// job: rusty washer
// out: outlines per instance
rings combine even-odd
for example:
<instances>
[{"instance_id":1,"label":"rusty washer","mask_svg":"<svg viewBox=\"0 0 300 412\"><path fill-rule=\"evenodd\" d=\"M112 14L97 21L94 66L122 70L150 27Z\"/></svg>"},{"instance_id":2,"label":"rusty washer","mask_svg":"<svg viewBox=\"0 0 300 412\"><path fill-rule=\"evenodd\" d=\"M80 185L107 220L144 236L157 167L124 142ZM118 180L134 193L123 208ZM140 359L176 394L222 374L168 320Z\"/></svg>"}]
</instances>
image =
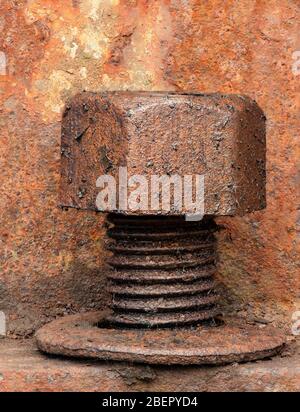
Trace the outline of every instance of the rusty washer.
<instances>
[{"instance_id":1,"label":"rusty washer","mask_svg":"<svg viewBox=\"0 0 300 412\"><path fill-rule=\"evenodd\" d=\"M66 106L62 127L62 165L61 206L97 211L96 198L99 190L96 186L97 177L108 174L118 179L118 169L125 166L128 175L143 175L150 180L152 175L205 175L204 216L201 221L187 221L184 215L192 213L185 205L180 209L156 209L130 210L124 202L109 208L108 221L110 226L108 230L111 270L107 272L108 286L111 297L110 309L106 311L67 316L42 327L36 334L37 346L44 352L75 357L141 362L153 364L220 364L260 359L275 355L284 347L285 337L281 332L270 326L259 328L239 319L221 319L214 282L217 253L215 233L218 228L212 217L223 215L242 215L265 207L265 118L256 103L244 96L232 96L177 93L112 92L103 94L83 93L77 96Z\"/></svg>"}]
</instances>

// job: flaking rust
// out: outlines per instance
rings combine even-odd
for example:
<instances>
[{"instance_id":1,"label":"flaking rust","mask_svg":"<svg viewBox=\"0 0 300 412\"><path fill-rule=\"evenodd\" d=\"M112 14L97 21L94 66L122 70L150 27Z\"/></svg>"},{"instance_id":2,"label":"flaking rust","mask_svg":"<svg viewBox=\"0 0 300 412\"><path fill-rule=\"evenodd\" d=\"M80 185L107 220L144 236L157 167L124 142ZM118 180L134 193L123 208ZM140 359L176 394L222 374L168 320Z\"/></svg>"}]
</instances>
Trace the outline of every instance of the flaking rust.
<instances>
[{"instance_id":1,"label":"flaking rust","mask_svg":"<svg viewBox=\"0 0 300 412\"><path fill-rule=\"evenodd\" d=\"M220 364L253 360L276 355L284 346L285 338L280 331L268 325L259 328L238 319L220 319L214 276L216 270L217 248L214 232L218 229L212 217L226 215L242 215L265 207L265 117L255 102L244 96L235 96L170 93L115 92L102 94L84 93L76 97L68 104L63 118L62 135L62 164L61 203L63 207L75 207L80 209L95 210L97 191L95 183L99 175L108 173L117 178L118 167L126 167L128 173L146 176L167 174L190 175L201 174L205 176L204 218L198 222L185 221L184 214L191 212L187 209L167 211L146 209L133 211L120 207L111 207L108 219L111 226L108 231L111 269L107 274L108 289L111 294L110 310L64 317L43 327L36 334L38 347L45 352L75 357L130 361L154 364Z\"/></svg>"}]
</instances>

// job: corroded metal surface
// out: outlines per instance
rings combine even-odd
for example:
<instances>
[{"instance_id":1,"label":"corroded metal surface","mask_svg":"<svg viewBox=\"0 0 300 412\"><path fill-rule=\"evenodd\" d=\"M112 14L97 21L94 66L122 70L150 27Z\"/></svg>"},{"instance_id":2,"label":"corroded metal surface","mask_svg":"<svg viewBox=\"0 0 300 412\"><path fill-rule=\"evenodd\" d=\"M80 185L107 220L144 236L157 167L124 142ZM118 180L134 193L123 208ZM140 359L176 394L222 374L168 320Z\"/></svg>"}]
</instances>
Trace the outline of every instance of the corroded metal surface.
<instances>
[{"instance_id":1,"label":"corroded metal surface","mask_svg":"<svg viewBox=\"0 0 300 412\"><path fill-rule=\"evenodd\" d=\"M37 332L36 339L38 346L41 350L51 354L62 355L79 358L88 358L104 360L116 360L129 361L152 364L222 364L261 359L276 355L282 350L284 343L284 336L273 327L267 326L262 329L236 320L217 327L198 326L194 328L164 329L155 330L135 329L114 329L102 327L97 327L110 315L105 312L93 312L84 314L69 316L55 321L45 326Z\"/></svg>"},{"instance_id":2,"label":"corroded metal surface","mask_svg":"<svg viewBox=\"0 0 300 412\"><path fill-rule=\"evenodd\" d=\"M200 222L188 222L182 217L156 216L127 216L116 214L109 214L109 221L115 225L107 231L112 240L108 248L113 252L113 256L107 261L113 268L107 275L110 282L109 291L112 295L111 307L114 311L108 319L110 323L127 327L167 327L179 325L193 324L206 320L211 319L219 313L216 304L218 296L214 290L214 284L213 275L215 270L216 252L216 243L214 235L217 227L212 219L206 219Z\"/></svg>"},{"instance_id":3,"label":"corroded metal surface","mask_svg":"<svg viewBox=\"0 0 300 412\"><path fill-rule=\"evenodd\" d=\"M205 181L204 215L241 215L265 207L265 116L257 104L246 96L217 94L150 92L110 92L106 93L81 93L70 100L63 115L62 130L62 175L60 201L63 206L92 210L96 210L96 198L99 191L96 186L96 181L99 176L106 174L113 175L118 183L119 166L127 167L128 176L141 175L150 180L151 175L204 175ZM136 212L118 204L114 211L130 214L160 214L161 210L152 210L150 205L144 209ZM185 205L180 211L172 210L167 214L184 214L191 211Z\"/></svg>"},{"instance_id":4,"label":"corroded metal surface","mask_svg":"<svg viewBox=\"0 0 300 412\"><path fill-rule=\"evenodd\" d=\"M200 0L117 1L80 0L63 2L51 1L1 0L0 5L0 52L5 59L0 60L1 107L0 154L1 191L0 260L0 308L6 313L8 334L22 337L33 333L36 327L64 313L106 306L101 270L105 257L101 244L103 219L99 216L72 210L64 214L56 207L60 168L59 155L61 112L67 98L83 90L199 90L204 92L245 93L257 101L267 116L267 154L268 158L267 189L268 208L263 212L252 214L244 218L219 218L228 230L219 233L221 256L218 277L230 297L233 290L237 300L221 299L225 310L242 310L255 317L274 320L288 330L292 314L298 304L300 283L299 268L299 211L296 206L299 198L299 182L296 176L299 157L299 104L296 98L300 78L293 73L292 66L298 64L292 57L294 51L300 50L299 28L300 10L298 1L246 1Z\"/></svg>"},{"instance_id":5,"label":"corroded metal surface","mask_svg":"<svg viewBox=\"0 0 300 412\"><path fill-rule=\"evenodd\" d=\"M76 362L71 358L62 359L56 356L47 357L37 351L34 342L30 339L22 340L0 339L0 353L5 355L0 357L1 383L1 391L6 392L87 392L178 392L265 392L299 392L300 380L300 343L291 345L283 352L283 356L278 356L266 362L261 361L215 367L200 367L178 366L166 367L162 365L152 365L112 362L100 362L87 359Z\"/></svg>"}]
</instances>

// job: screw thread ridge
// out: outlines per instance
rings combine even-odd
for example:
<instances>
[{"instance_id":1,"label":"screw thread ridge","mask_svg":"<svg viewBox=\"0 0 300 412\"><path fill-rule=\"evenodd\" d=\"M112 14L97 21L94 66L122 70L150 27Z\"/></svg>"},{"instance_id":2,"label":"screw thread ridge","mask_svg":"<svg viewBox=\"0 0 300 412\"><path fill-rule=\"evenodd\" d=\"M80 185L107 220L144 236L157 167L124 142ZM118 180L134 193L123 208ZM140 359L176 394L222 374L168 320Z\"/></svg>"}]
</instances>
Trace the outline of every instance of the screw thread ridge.
<instances>
[{"instance_id":1,"label":"screw thread ridge","mask_svg":"<svg viewBox=\"0 0 300 412\"><path fill-rule=\"evenodd\" d=\"M110 241L108 249L114 253L108 262L113 269L108 273L109 285L109 291L112 296L111 305L112 313L108 319L111 323L124 327L140 327L144 328L184 326L198 323L212 319L218 314L217 304L218 296L214 289L215 285L213 277L215 272L216 250L216 240L214 234L217 228L212 218L205 218L200 222L186 222L182 216L127 216L119 214L108 214L108 220L113 226L108 231Z\"/></svg>"}]
</instances>

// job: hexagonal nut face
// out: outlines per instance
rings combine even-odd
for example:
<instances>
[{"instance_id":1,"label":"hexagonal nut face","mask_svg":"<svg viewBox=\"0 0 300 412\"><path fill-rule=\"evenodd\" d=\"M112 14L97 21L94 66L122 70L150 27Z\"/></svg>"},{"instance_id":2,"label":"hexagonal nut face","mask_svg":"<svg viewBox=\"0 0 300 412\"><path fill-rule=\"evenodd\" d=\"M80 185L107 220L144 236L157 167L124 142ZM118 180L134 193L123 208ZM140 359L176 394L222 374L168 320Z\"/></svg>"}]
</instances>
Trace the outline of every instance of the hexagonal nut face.
<instances>
[{"instance_id":1,"label":"hexagonal nut face","mask_svg":"<svg viewBox=\"0 0 300 412\"><path fill-rule=\"evenodd\" d=\"M110 197L106 211L116 211L128 214L185 214L194 212L185 201L185 183L191 183L186 190L192 190L192 199L199 195L196 184L197 175L204 186L204 215L242 215L265 207L265 116L256 103L245 96L212 94L127 92L91 93L85 92L76 96L67 105L62 120L62 171L60 201L62 206L83 209L100 210L97 200L101 191L104 199L104 189L108 191L106 198ZM158 194L153 191L154 186L153 179L162 177L167 178L162 185ZM170 208L161 202L168 193L163 191L168 183L170 188ZM180 190L178 176L181 182L182 198L174 208L175 190ZM185 176L194 176L192 180L185 180ZM110 185L114 179L116 183L115 189ZM160 200L153 203L153 196Z\"/></svg>"}]
</instances>

